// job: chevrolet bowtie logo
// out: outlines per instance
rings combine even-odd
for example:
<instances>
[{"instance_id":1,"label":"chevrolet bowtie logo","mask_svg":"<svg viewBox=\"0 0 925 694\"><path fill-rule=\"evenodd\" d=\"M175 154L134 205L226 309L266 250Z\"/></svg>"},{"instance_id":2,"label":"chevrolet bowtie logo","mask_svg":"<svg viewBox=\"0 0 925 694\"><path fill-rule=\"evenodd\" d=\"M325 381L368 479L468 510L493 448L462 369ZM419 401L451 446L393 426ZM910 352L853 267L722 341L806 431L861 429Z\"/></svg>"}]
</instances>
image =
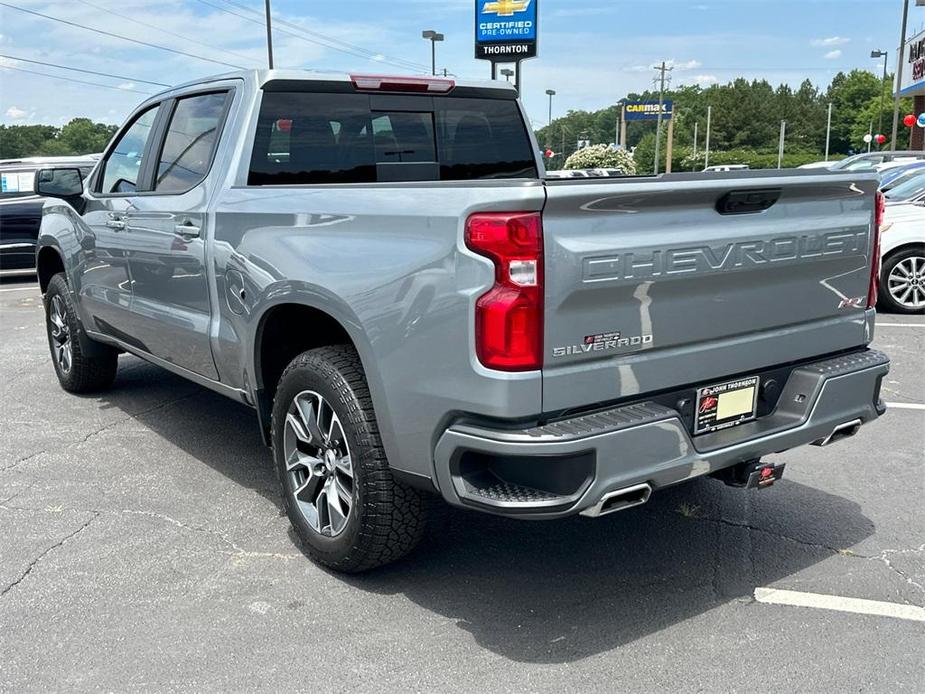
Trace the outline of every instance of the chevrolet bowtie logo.
<instances>
[{"instance_id":1,"label":"chevrolet bowtie logo","mask_svg":"<svg viewBox=\"0 0 925 694\"><path fill-rule=\"evenodd\" d=\"M497 0L490 2L486 2L483 7L483 13L488 14L496 14L501 17L509 17L517 13L524 11L529 7L531 0Z\"/></svg>"}]
</instances>

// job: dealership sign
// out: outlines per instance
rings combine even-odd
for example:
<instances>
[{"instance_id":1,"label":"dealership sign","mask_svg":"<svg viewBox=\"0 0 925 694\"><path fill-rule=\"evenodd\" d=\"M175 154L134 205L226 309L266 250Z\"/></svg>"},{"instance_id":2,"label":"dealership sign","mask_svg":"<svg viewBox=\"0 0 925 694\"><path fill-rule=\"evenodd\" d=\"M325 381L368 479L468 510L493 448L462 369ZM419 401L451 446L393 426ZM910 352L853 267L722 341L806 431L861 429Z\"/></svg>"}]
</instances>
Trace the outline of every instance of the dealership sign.
<instances>
[{"instance_id":1,"label":"dealership sign","mask_svg":"<svg viewBox=\"0 0 925 694\"><path fill-rule=\"evenodd\" d=\"M629 102L624 105L624 117L626 121L647 120L657 120L659 116L659 102ZM663 120L671 119L673 114L673 101L664 101L661 105L661 116Z\"/></svg>"},{"instance_id":2,"label":"dealership sign","mask_svg":"<svg viewBox=\"0 0 925 694\"><path fill-rule=\"evenodd\" d=\"M925 94L925 30L908 41L905 46L905 50L901 90L902 94L920 93Z\"/></svg>"},{"instance_id":3,"label":"dealership sign","mask_svg":"<svg viewBox=\"0 0 925 694\"><path fill-rule=\"evenodd\" d=\"M537 8L538 0L476 0L475 22L475 58L498 62L515 62L537 56Z\"/></svg>"}]
</instances>

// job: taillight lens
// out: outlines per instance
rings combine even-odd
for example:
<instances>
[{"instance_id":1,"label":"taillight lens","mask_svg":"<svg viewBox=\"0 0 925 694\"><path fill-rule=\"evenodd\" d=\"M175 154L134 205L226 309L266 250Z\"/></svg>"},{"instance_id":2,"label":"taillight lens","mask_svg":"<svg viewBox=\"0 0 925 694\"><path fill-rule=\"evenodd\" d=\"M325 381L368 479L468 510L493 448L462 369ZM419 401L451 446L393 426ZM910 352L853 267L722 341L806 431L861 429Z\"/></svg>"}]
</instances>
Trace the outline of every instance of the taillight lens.
<instances>
[{"instance_id":1,"label":"taillight lens","mask_svg":"<svg viewBox=\"0 0 925 694\"><path fill-rule=\"evenodd\" d=\"M465 234L466 245L472 250L491 259L495 266L495 285L477 300L475 328L477 354L480 362L489 368L507 371L527 371L541 368L543 351L543 249L541 213L476 213L467 220Z\"/></svg>"},{"instance_id":2,"label":"taillight lens","mask_svg":"<svg viewBox=\"0 0 925 694\"><path fill-rule=\"evenodd\" d=\"M884 222L885 206L885 198L882 192L877 191L875 204L874 223L872 229L872 237L870 246L871 250L871 269L867 305L868 308L875 308L878 297L878 287L880 268L880 242L881 228Z\"/></svg>"}]
</instances>

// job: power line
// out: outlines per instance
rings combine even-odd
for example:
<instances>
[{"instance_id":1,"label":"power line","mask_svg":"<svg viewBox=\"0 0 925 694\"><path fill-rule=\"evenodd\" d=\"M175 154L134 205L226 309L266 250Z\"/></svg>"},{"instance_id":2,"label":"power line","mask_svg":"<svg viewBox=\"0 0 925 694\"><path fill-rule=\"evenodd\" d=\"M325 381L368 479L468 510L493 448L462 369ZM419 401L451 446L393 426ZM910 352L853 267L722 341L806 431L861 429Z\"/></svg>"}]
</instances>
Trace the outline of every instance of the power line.
<instances>
[{"instance_id":1,"label":"power line","mask_svg":"<svg viewBox=\"0 0 925 694\"><path fill-rule=\"evenodd\" d=\"M55 75L7 65L2 65L0 69L9 69L41 76L71 83L76 83L117 90L124 92L132 92L145 95L150 95L150 92L145 92L128 88L124 88L116 86Z\"/></svg>"},{"instance_id":2,"label":"power line","mask_svg":"<svg viewBox=\"0 0 925 694\"><path fill-rule=\"evenodd\" d=\"M274 18L274 25L281 25L286 26L308 35L313 36L328 42L340 45L350 50L359 52L369 58L374 58L378 55L383 55L391 64L396 65L402 63L415 69L430 70L429 66L393 56L384 55L376 51L370 50L358 45L305 28L297 24L278 18ZM223 3L263 16L260 11L230 0L221 0Z\"/></svg>"},{"instance_id":3,"label":"power line","mask_svg":"<svg viewBox=\"0 0 925 694\"><path fill-rule=\"evenodd\" d=\"M25 13L71 26L114 38L127 41L147 47L161 50L180 55L230 67L240 69L245 69L241 66L189 53L175 49L146 42L124 36L51 16L23 8L0 1L0 6L7 7Z\"/></svg>"},{"instance_id":4,"label":"power line","mask_svg":"<svg viewBox=\"0 0 925 694\"><path fill-rule=\"evenodd\" d=\"M172 85L114 74L91 70L72 67L30 59L8 55L0 54L0 58L3 58L61 69L124 80L164 87L168 87ZM6 67L1 64L0 67Z\"/></svg>"},{"instance_id":5,"label":"power line","mask_svg":"<svg viewBox=\"0 0 925 694\"><path fill-rule=\"evenodd\" d=\"M88 6L145 27L187 41L191 41L199 46L238 57L252 62L252 57L227 49L221 48L203 43L200 39L182 35L147 23L105 7L93 3L88 0L76 0L79 2Z\"/></svg>"},{"instance_id":6,"label":"power line","mask_svg":"<svg viewBox=\"0 0 925 694\"><path fill-rule=\"evenodd\" d=\"M358 53L353 50L328 44L288 30L276 27L275 31L291 36L300 40L344 53L356 57L367 59L373 58L375 54L370 55ZM265 26L265 20L240 14L229 9L215 4L206 0L196 0L200 3L247 21L257 24L261 26ZM413 68L409 65L403 65L390 60L382 60L378 62L390 64L405 70L418 69L417 67Z\"/></svg>"}]
</instances>

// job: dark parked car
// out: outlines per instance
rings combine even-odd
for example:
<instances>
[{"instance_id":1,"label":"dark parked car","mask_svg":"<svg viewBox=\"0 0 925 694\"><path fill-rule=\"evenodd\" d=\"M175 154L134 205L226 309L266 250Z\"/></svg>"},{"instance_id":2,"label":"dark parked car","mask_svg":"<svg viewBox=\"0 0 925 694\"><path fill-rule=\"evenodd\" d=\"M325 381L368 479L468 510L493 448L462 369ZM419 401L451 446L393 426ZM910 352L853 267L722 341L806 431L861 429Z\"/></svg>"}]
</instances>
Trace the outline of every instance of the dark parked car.
<instances>
[{"instance_id":1,"label":"dark parked car","mask_svg":"<svg viewBox=\"0 0 925 694\"><path fill-rule=\"evenodd\" d=\"M74 157L41 157L7 160L0 160L0 276L27 275L35 273L35 260L36 244L44 198L37 196L34 191L35 173L40 169L59 166L70 166L79 169L85 180L100 157L94 154Z\"/></svg>"}]
</instances>

